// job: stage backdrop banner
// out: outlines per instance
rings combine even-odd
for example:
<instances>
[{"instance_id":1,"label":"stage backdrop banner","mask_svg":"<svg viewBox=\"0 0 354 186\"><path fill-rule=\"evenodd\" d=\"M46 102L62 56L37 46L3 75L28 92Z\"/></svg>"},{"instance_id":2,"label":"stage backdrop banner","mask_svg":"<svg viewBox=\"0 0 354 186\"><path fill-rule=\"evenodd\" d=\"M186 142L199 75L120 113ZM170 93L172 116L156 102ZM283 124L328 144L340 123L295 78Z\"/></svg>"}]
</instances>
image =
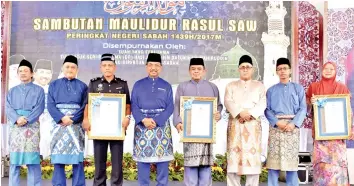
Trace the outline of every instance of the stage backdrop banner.
<instances>
[{"instance_id":1,"label":"stage backdrop banner","mask_svg":"<svg viewBox=\"0 0 354 186\"><path fill-rule=\"evenodd\" d=\"M71 54L77 56L79 60L79 73L77 78L87 83L93 78L102 76L99 70L101 53L112 53L116 55L117 67L116 76L126 80L131 90L136 81L147 76L145 65L148 53L153 52L162 54L163 68L161 77L171 83L175 92L179 83L190 79L188 68L190 59L194 57L203 57L205 62L207 71L206 79L216 84L220 91L221 102L223 102L226 83L239 79L238 66L238 59L245 54L250 55L254 62L255 71L253 79L260 80L268 87L278 82L278 78L275 73L275 61L280 57L287 57L291 60L291 47L290 43L291 33L291 2L219 2L159 1L116 1L94 2L12 2L12 13L9 79L9 89L19 83L16 71L19 63L23 58L32 62L35 70L34 81L47 91L49 82L62 77L61 68L65 56ZM217 141L214 147L214 154L223 154L226 150L226 143L227 115L224 109L222 120L217 123ZM50 116L46 110L41 119L41 146L42 154L48 154L50 134ZM124 147L124 152L132 152L133 146L133 122L128 129ZM268 134L268 123L263 117L263 149L265 156ZM176 131L173 126L173 137L174 149L181 153L183 149ZM92 140L86 144L87 153L92 154Z\"/></svg>"}]
</instances>

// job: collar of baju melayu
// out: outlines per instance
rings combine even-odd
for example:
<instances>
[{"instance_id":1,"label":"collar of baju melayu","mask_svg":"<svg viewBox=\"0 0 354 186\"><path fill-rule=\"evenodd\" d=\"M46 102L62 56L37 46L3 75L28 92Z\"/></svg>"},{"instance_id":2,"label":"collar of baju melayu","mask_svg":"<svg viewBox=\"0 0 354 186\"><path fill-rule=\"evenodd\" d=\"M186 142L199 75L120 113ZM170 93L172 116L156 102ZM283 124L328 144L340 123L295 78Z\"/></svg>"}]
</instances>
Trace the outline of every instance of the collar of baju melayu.
<instances>
[{"instance_id":1,"label":"collar of baju melayu","mask_svg":"<svg viewBox=\"0 0 354 186\"><path fill-rule=\"evenodd\" d=\"M242 80L240 78L240 81L244 84L249 84L252 80L253 79L247 80L248 81Z\"/></svg>"},{"instance_id":2,"label":"collar of baju melayu","mask_svg":"<svg viewBox=\"0 0 354 186\"><path fill-rule=\"evenodd\" d=\"M27 83L26 83L21 82L21 85L20 83L21 87L29 86L33 85L33 81L31 81Z\"/></svg>"},{"instance_id":3,"label":"collar of baju melayu","mask_svg":"<svg viewBox=\"0 0 354 186\"><path fill-rule=\"evenodd\" d=\"M73 81L77 78L69 79L71 80L67 79L69 78L63 77L63 80L68 81Z\"/></svg>"},{"instance_id":4,"label":"collar of baju melayu","mask_svg":"<svg viewBox=\"0 0 354 186\"><path fill-rule=\"evenodd\" d=\"M196 81L191 79L190 81L191 83L197 85L195 84L200 84L204 83L205 80L202 79L197 82Z\"/></svg>"},{"instance_id":5,"label":"collar of baju melayu","mask_svg":"<svg viewBox=\"0 0 354 186\"><path fill-rule=\"evenodd\" d=\"M290 80L286 83L279 82L278 84L282 86L286 86L290 84L292 82Z\"/></svg>"},{"instance_id":6,"label":"collar of baju melayu","mask_svg":"<svg viewBox=\"0 0 354 186\"><path fill-rule=\"evenodd\" d=\"M149 82L156 82L159 78L160 77L152 78L148 76L147 79Z\"/></svg>"}]
</instances>

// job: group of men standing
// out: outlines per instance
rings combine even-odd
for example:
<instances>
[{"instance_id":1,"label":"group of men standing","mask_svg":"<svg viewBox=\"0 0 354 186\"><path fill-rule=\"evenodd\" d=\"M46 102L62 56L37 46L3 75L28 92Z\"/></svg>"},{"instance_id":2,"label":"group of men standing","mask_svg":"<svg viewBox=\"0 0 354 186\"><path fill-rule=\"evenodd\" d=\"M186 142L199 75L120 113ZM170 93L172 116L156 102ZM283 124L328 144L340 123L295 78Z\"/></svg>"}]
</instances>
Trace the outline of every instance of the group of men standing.
<instances>
[{"instance_id":1,"label":"group of men standing","mask_svg":"<svg viewBox=\"0 0 354 186\"><path fill-rule=\"evenodd\" d=\"M251 79L253 71L252 57L245 55L240 58L239 63L240 80L229 83L226 88L224 101L226 109L229 113L229 119L227 139L227 184L233 186L240 186L241 175L247 175L246 186L257 186L259 182L259 176L261 172L261 136L262 132L261 125L260 116L264 114L269 121L270 127L268 145L268 153L266 166L268 169L268 186L278 186L279 171L286 171L286 177L287 185L292 186L299 185L297 172L298 168L299 134L299 130L306 115L306 102L304 88L300 85L296 83L290 82L291 66L290 61L285 58L279 58L276 63L276 70L280 82L272 86L266 91L264 85L260 82Z\"/></svg>"},{"instance_id":2,"label":"group of men standing","mask_svg":"<svg viewBox=\"0 0 354 186\"><path fill-rule=\"evenodd\" d=\"M220 100L219 91L216 85L204 79L206 72L203 58L194 58L190 59L189 72L192 79L179 84L174 101L172 88L170 84L159 76L162 69L161 55L154 53L149 53L146 64L147 77L140 80L135 83L130 96L127 82L115 76L116 65L114 54L102 54L100 68L103 76L91 79L89 86L77 79L78 65L77 57L67 56L63 63L62 69L64 77L51 82L48 89L47 104L47 110L52 118L50 147L51 155L51 163L55 165L52 183L55 186L66 186L65 167L68 163L73 165L73 186L85 186L85 179L83 162L84 140L85 131L91 130L88 118L88 93L107 93L126 94L126 116L122 122L122 126L127 129L132 115L135 119L134 134L134 146L133 159L137 161L139 185L146 186L150 185L150 166L153 162L157 167L157 181L159 186L168 185L169 162L173 159L173 148L170 122L169 118L173 115L173 124L179 132L183 131L183 124L180 115L180 96L217 97L217 111L212 118L218 122L221 118L220 114L223 107ZM271 124L267 165L269 172L268 185L278 185L279 170L287 171L287 179L288 185L298 185L297 166L299 135L299 130L306 113L306 106L304 90L300 85L289 81L292 66L287 58L277 59L276 70L281 82L266 90L262 83L251 79L253 72L252 58L246 55L239 59L240 80L232 82L227 85L224 99L226 109L229 113L229 121L227 139L227 184L233 186L240 185L240 175L247 175L247 186L258 186L261 169L261 130L260 116L265 115ZM21 165L28 165L28 184L38 186L41 181L41 175L39 151L39 118L45 107L45 95L42 88L32 83L33 70L30 62L22 60L18 69L21 84L9 90L6 102L6 111L10 126L10 186L20 185L19 178L19 169ZM213 163L213 153L212 144L206 143L184 143L184 169L185 184L189 186L196 185L207 186L212 185L211 167ZM106 170L107 150L109 145L112 155L112 168L111 185L123 185L122 163L123 149L123 141L105 140L94 140L94 149L95 171L94 186L106 185Z\"/></svg>"}]
</instances>

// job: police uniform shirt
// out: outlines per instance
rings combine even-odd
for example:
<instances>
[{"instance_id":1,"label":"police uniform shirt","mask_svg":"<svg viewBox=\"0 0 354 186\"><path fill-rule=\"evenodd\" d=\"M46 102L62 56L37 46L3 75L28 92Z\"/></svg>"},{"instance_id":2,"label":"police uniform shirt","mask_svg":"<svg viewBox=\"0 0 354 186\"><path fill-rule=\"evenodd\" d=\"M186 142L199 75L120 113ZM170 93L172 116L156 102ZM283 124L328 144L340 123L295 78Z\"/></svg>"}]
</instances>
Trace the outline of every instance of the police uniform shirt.
<instances>
[{"instance_id":1,"label":"police uniform shirt","mask_svg":"<svg viewBox=\"0 0 354 186\"><path fill-rule=\"evenodd\" d=\"M116 77L110 82L109 82L103 77L97 77L90 80L88 91L89 89L89 93L111 93L122 94L126 94L126 104L130 104L130 97L129 90L127 82L121 79Z\"/></svg>"}]
</instances>

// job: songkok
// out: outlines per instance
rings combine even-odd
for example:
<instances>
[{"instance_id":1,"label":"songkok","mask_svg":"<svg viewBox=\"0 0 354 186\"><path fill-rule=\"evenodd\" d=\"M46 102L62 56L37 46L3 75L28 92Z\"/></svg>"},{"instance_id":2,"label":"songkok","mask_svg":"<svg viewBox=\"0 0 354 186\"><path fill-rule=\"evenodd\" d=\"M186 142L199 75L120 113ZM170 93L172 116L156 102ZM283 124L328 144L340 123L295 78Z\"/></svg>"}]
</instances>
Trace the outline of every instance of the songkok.
<instances>
[{"instance_id":1,"label":"songkok","mask_svg":"<svg viewBox=\"0 0 354 186\"><path fill-rule=\"evenodd\" d=\"M52 71L52 61L48 60L41 59L37 61L35 65L34 70L35 71L39 69L44 69Z\"/></svg>"},{"instance_id":2,"label":"songkok","mask_svg":"<svg viewBox=\"0 0 354 186\"><path fill-rule=\"evenodd\" d=\"M149 53L147 60L147 64L149 62L161 62L159 63L163 62L161 60L161 55L156 53Z\"/></svg>"},{"instance_id":3,"label":"songkok","mask_svg":"<svg viewBox=\"0 0 354 186\"><path fill-rule=\"evenodd\" d=\"M115 63L115 56L114 55L109 53L106 53L102 55L101 58L101 62L104 61L113 61L111 62Z\"/></svg>"},{"instance_id":4,"label":"songkok","mask_svg":"<svg viewBox=\"0 0 354 186\"><path fill-rule=\"evenodd\" d=\"M188 66L196 65L200 65L204 66L204 62L203 58L192 58L190 61L190 65Z\"/></svg>"},{"instance_id":5,"label":"songkok","mask_svg":"<svg viewBox=\"0 0 354 186\"><path fill-rule=\"evenodd\" d=\"M239 60L239 66L243 63L248 63L252 65L253 65L252 60L252 58L251 57L247 55L243 55Z\"/></svg>"},{"instance_id":6,"label":"songkok","mask_svg":"<svg viewBox=\"0 0 354 186\"><path fill-rule=\"evenodd\" d=\"M32 64L28 61L24 59L20 62L18 69L19 68L22 66L26 66L29 67L31 72L33 72Z\"/></svg>"},{"instance_id":7,"label":"songkok","mask_svg":"<svg viewBox=\"0 0 354 186\"><path fill-rule=\"evenodd\" d=\"M286 58L279 58L276 63L276 67L279 67L277 66L285 64L288 65L291 69L291 66L290 61Z\"/></svg>"},{"instance_id":8,"label":"songkok","mask_svg":"<svg viewBox=\"0 0 354 186\"><path fill-rule=\"evenodd\" d=\"M73 63L77 65L78 67L78 61L76 57L72 55L68 55L65 59L63 63L63 64L67 62Z\"/></svg>"}]
</instances>

